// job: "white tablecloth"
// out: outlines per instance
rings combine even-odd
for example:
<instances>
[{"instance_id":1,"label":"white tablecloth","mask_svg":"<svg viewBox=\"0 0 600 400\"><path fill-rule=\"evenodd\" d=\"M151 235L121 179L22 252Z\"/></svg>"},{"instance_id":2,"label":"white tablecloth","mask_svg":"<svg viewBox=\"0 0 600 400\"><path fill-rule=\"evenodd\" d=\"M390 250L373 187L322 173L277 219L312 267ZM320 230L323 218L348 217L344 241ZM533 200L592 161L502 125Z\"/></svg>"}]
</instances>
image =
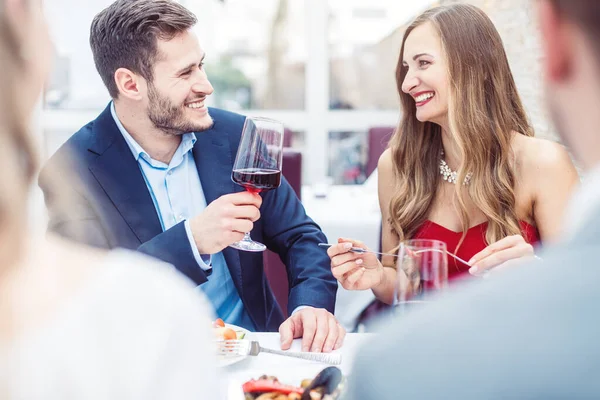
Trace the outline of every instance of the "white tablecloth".
<instances>
[{"instance_id":1,"label":"white tablecloth","mask_svg":"<svg viewBox=\"0 0 600 400\"><path fill-rule=\"evenodd\" d=\"M251 379L256 379L263 375L269 375L276 376L282 383L299 386L303 379L311 379L328 366L320 363L270 354L260 354L254 357L250 356L236 364L223 368L228 387L228 400L243 400L243 394L241 388L242 384ZM335 351L342 354L342 363L339 367L344 375L350 374L354 356L361 343L373 335L369 334L348 334L341 349ZM261 346L276 349L280 349L278 333L252 333L247 336L251 340L258 340ZM292 346L291 351L300 351L301 340L297 339Z\"/></svg>"},{"instance_id":2,"label":"white tablecloth","mask_svg":"<svg viewBox=\"0 0 600 400\"><path fill-rule=\"evenodd\" d=\"M333 185L328 188L326 197L315 197L315 191L322 192L322 190L307 186L302 188L302 201L307 213L321 228L327 237L330 243L336 243L339 236L363 241L371 250L378 251L380 242L381 214L379 208L376 181L376 176L371 176L365 184L352 186ZM349 331L355 328L359 314L375 299L372 291L348 291L339 286L336 301L336 309L335 314L341 324Z\"/></svg>"}]
</instances>

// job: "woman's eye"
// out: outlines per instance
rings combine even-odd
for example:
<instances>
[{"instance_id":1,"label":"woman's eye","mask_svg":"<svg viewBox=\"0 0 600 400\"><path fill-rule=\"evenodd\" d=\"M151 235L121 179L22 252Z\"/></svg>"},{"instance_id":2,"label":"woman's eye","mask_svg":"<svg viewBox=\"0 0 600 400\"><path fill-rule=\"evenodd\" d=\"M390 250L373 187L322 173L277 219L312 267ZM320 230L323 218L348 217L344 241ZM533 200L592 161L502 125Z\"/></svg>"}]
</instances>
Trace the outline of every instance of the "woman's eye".
<instances>
[{"instance_id":1,"label":"woman's eye","mask_svg":"<svg viewBox=\"0 0 600 400\"><path fill-rule=\"evenodd\" d=\"M421 60L419 62L419 66L422 67L428 66L430 63L429 61Z\"/></svg>"}]
</instances>

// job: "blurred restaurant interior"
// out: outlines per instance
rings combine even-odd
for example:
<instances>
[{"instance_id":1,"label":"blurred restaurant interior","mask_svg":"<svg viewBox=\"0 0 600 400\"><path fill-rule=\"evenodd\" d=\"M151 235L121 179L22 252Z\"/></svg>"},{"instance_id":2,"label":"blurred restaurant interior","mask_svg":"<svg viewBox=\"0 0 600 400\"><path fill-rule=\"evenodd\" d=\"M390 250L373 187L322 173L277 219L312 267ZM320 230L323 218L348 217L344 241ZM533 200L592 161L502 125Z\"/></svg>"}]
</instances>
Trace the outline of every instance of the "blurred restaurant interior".
<instances>
[{"instance_id":1,"label":"blurred restaurant interior","mask_svg":"<svg viewBox=\"0 0 600 400\"><path fill-rule=\"evenodd\" d=\"M283 173L291 182L309 214L320 226L330 241L342 236L360 239L370 248L379 249L381 219L377 197L376 165L400 117L395 78L395 69L403 33L407 23L425 8L458 1L326 0L180 0L182 4L197 15L199 22L195 28L206 55L206 72L216 91L207 99L209 105L253 116L262 116L280 120L286 127L286 156ZM97 11L110 4L111 0L92 0L71 5L72 0L55 0L44 3L56 49L53 74L47 85L41 112L36 126L45 160L74 132L98 114L109 101L108 93L95 69L88 41L89 23ZM519 0L470 0L490 16L502 36L520 94L538 137L555 139L556 135L548 121L541 95L538 37L530 7ZM371 291L347 292L340 287L338 295L338 317L348 329L353 329L360 313L373 299ZM34 199L38 211L43 214L42 197L40 192ZM282 289L278 296L285 306L287 289Z\"/></svg>"}]
</instances>

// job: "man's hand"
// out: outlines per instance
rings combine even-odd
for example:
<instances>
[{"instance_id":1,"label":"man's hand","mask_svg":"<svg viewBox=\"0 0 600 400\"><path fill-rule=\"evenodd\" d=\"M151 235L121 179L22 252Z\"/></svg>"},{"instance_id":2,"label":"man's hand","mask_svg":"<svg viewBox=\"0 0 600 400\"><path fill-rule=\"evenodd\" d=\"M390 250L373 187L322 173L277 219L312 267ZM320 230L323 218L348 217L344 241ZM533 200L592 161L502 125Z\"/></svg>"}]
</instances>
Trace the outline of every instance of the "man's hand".
<instances>
[{"instance_id":1,"label":"man's hand","mask_svg":"<svg viewBox=\"0 0 600 400\"><path fill-rule=\"evenodd\" d=\"M252 230L254 222L260 218L260 213L259 209L262 203L262 199L260 195L247 192L240 192L222 196L209 204L203 212L189 221L194 240L201 254L215 254L231 244L242 239L245 233Z\"/></svg>"},{"instance_id":2,"label":"man's hand","mask_svg":"<svg viewBox=\"0 0 600 400\"><path fill-rule=\"evenodd\" d=\"M332 351L341 347L346 333L345 329L338 323L333 314L324 309L319 309L311 307L307 307L298 311L281 324L279 328L281 343L281 348L285 350L289 349L292 343L293 339L302 337L302 351L321 352L327 353Z\"/></svg>"}]
</instances>

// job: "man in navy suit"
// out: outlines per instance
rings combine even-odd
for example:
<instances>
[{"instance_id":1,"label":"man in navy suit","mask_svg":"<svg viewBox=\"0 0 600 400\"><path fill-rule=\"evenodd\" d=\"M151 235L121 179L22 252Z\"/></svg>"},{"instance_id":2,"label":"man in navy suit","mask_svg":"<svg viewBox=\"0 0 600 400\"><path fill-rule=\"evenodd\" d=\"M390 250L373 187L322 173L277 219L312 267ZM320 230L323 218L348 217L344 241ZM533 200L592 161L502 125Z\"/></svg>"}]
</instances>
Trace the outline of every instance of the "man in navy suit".
<instances>
[{"instance_id":1,"label":"man in navy suit","mask_svg":"<svg viewBox=\"0 0 600 400\"><path fill-rule=\"evenodd\" d=\"M217 315L227 322L258 331L280 330L282 348L289 348L293 338L302 337L302 350L328 352L341 346L345 332L333 316L337 284L330 271L328 256L316 246L327 239L308 215L284 177L279 188L261 195L246 192L231 181L231 173L245 116L207 107L204 100L214 91L203 68L204 53L191 29L196 22L195 16L179 4L168 0L118 0L95 17L92 23L90 41L97 69L113 100L99 116L72 136L49 161L40 178L50 215L50 230L100 247L136 249L170 263L196 283L212 301ZM278 253L286 265L290 283L289 308L291 317L285 321L265 278L262 253L241 252L228 246L251 231L253 237ZM73 201L66 210L49 184L51 175L65 166L79 175L66 197Z\"/></svg>"}]
</instances>

